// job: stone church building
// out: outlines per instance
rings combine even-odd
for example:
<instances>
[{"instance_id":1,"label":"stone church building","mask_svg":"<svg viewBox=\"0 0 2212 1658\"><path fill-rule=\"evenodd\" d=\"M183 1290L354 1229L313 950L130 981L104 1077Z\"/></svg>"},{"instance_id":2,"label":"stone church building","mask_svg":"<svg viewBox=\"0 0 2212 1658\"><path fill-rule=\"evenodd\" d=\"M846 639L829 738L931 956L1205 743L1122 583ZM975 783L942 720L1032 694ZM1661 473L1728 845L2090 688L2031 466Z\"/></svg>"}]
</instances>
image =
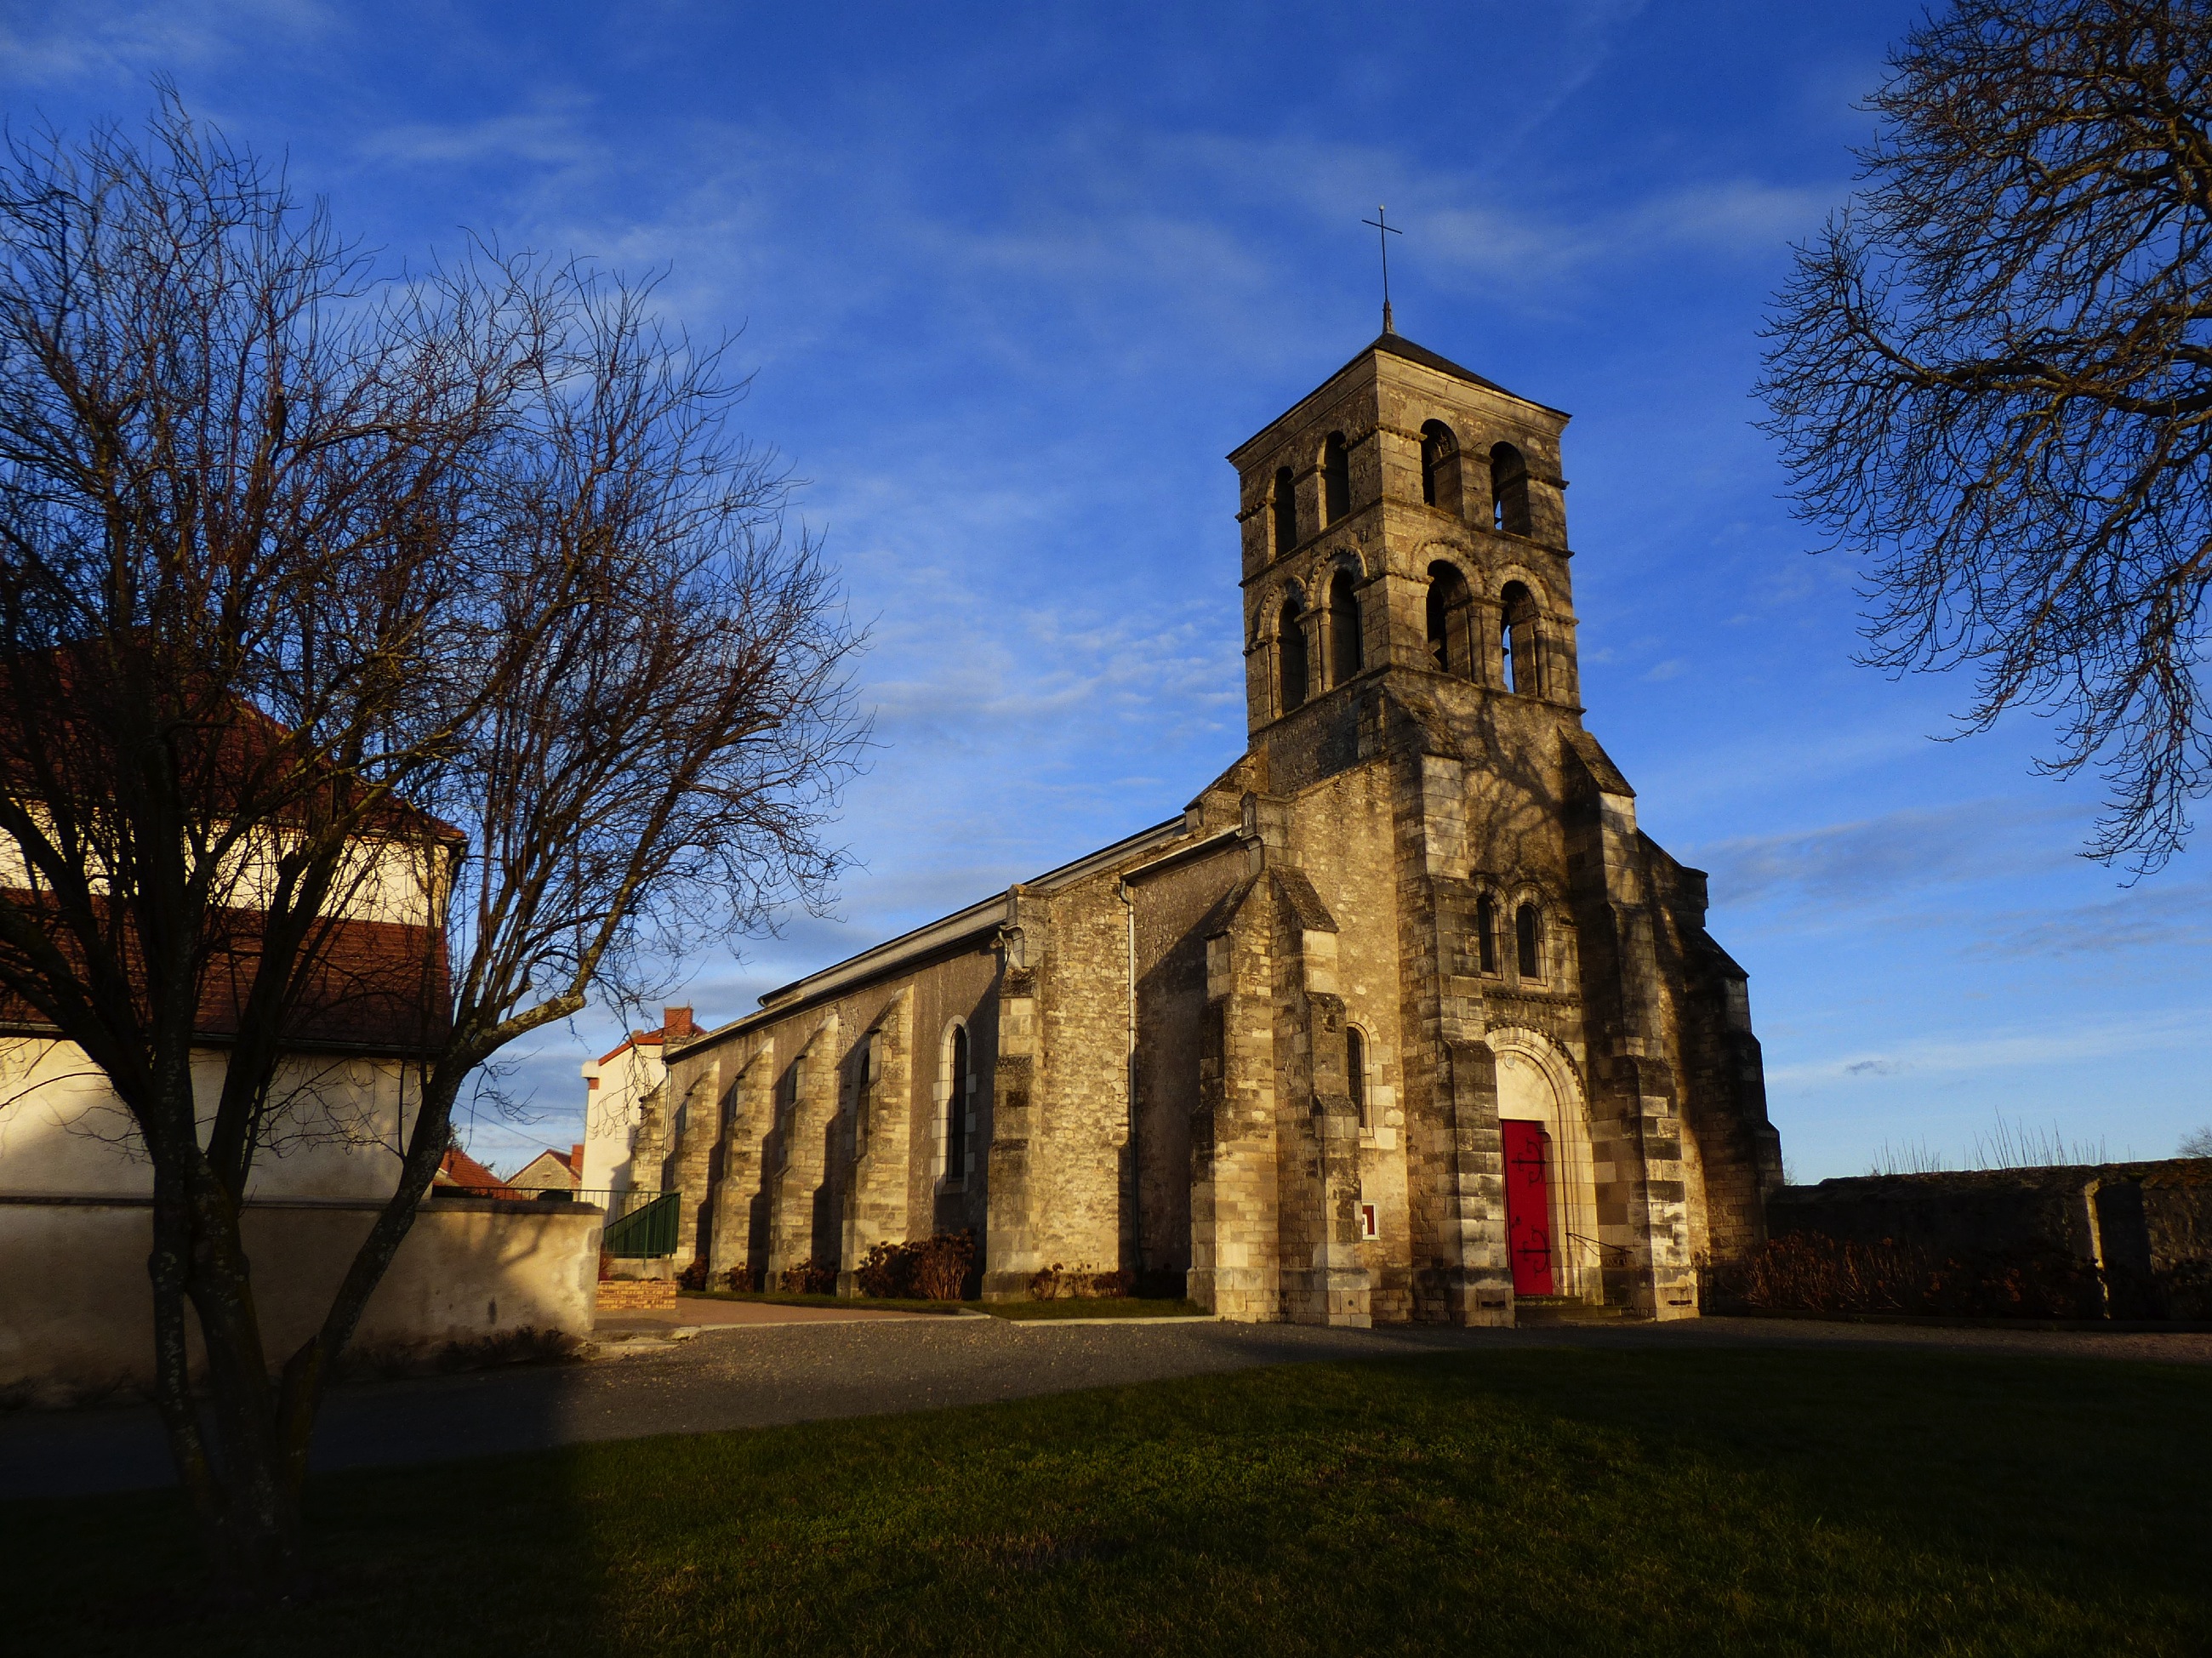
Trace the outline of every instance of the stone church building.
<instances>
[{"instance_id":1,"label":"stone church building","mask_svg":"<svg viewBox=\"0 0 2212 1658\"><path fill-rule=\"evenodd\" d=\"M1566 419L1389 331L1237 451L1249 749L1179 816L769 994L757 1011L665 1050L666 1080L642 1123L635 1167L684 1194L680 1258L772 1276L805 1259L850 1272L872 1245L972 1227L987 1297L1024 1296L1039 1268L1133 1269L1141 1282L1243 1321L1511 1324L1517 1306L1588 1301L1662 1319L1694 1314L1698 1257L1732 1257L1759 1242L1780 1167L1742 971L1705 932L1706 882L1638 831L1634 792L1583 723L1559 446Z\"/></svg>"}]
</instances>

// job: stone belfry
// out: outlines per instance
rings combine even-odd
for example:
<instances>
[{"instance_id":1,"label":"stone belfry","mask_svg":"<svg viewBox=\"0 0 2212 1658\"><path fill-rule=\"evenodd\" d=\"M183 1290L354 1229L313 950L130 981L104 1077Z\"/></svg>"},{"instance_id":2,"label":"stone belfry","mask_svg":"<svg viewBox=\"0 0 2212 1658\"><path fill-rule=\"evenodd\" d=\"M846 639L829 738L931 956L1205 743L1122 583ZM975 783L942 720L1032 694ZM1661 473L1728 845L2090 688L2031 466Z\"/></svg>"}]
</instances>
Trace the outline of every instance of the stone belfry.
<instances>
[{"instance_id":1,"label":"stone belfry","mask_svg":"<svg viewBox=\"0 0 2212 1658\"><path fill-rule=\"evenodd\" d=\"M1705 932L1705 882L1638 831L1634 793L1583 723L1559 444L1567 419L1389 331L1230 457L1239 474L1250 805L1267 859L1300 872L1336 929L1322 976L1339 987L1358 976L1370 1025L1388 990L1393 1017L1338 1055L1327 1011L1304 1037L1316 1101L1340 1067L1366 1101L1355 1175L1357 1230L1373 1233L1378 1209L1406 1228L1405 1253L1334 1248L1347 1230L1328 1213L1307 1294L1285 1279L1290 1315L1510 1322L1516 1306L1568 1297L1662 1318L1694 1311L1696 1257L1735 1255L1761 1235L1764 1195L1780 1178L1743 975ZM1344 841L1363 800L1386 794L1388 851ZM1364 911L1369 943L1354 957L1350 911ZM1278 950L1273 999L1294 996ZM1374 938L1375 914L1389 915L1395 938Z\"/></svg>"}]
</instances>

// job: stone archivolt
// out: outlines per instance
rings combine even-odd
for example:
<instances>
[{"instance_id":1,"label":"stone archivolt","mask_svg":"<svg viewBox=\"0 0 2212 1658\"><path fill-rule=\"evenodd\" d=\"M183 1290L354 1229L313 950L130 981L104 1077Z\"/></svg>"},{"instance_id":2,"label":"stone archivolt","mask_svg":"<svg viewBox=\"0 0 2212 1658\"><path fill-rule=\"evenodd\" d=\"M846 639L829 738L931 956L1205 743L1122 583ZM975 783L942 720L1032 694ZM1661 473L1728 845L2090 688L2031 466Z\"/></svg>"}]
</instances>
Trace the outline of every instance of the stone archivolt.
<instances>
[{"instance_id":1,"label":"stone archivolt","mask_svg":"<svg viewBox=\"0 0 2212 1658\"><path fill-rule=\"evenodd\" d=\"M667 1099L686 1101L660 1164L687 1193L684 1243L714 1271L775 1275L805 1259L850 1274L872 1245L972 1228L986 1296L1022 1296L1042 1267L1123 1269L1235 1319L1510 1324L1532 1302L1588 1301L1662 1319L1695 1313L1697 1256L1731 1259L1758 1243L1780 1166L1741 971L1705 931L1705 882L1638 830L1634 792L1583 724L1559 445L1567 418L1388 333L1230 457L1239 475L1249 746L1181 816L769 995L760 1011L669 1051Z\"/></svg>"}]
</instances>

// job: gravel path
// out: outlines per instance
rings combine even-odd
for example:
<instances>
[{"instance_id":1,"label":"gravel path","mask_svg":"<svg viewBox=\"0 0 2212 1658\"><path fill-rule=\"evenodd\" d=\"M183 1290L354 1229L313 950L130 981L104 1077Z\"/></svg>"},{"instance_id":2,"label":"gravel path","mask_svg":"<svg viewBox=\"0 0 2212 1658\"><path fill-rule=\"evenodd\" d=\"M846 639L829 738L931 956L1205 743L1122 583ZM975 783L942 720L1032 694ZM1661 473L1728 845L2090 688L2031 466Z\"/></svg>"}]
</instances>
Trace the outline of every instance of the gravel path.
<instances>
[{"instance_id":1,"label":"gravel path","mask_svg":"<svg viewBox=\"0 0 2212 1658\"><path fill-rule=\"evenodd\" d=\"M355 1386L337 1390L324 1412L314 1457L318 1469L428 1463L568 1443L912 1411L1272 1364L1435 1351L1504 1351L1560 1345L1649 1351L1680 1347L1847 1345L2049 1357L2090 1357L2212 1365L2212 1333L2091 1333L1975 1330L1711 1318L1674 1324L1469 1331L1430 1327L1364 1331L1200 1321L1127 1324L1014 1323L989 1317L876 1318L719 1327L678 1341L657 1332L606 1345L598 1362ZM0 1416L0 1498L76 1495L164 1485L173 1478L157 1422L149 1408L119 1406Z\"/></svg>"}]
</instances>

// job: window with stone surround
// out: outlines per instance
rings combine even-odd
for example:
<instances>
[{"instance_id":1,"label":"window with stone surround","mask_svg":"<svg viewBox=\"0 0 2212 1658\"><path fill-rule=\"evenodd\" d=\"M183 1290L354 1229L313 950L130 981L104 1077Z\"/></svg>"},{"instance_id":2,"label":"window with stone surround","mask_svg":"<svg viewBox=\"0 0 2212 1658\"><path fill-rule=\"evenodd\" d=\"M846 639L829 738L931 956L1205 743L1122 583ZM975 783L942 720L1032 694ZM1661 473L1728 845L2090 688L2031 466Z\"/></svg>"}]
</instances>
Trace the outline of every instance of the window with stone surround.
<instances>
[{"instance_id":1,"label":"window with stone surround","mask_svg":"<svg viewBox=\"0 0 2212 1658\"><path fill-rule=\"evenodd\" d=\"M1465 677L1474 677L1474 663L1469 628L1473 595L1467 581L1455 565L1441 561L1430 566L1426 610L1427 635L1431 663L1436 670Z\"/></svg>"},{"instance_id":2,"label":"window with stone surround","mask_svg":"<svg viewBox=\"0 0 2212 1658\"><path fill-rule=\"evenodd\" d=\"M1429 421L1421 428L1420 451L1424 503L1458 516L1462 511L1458 442L1455 434L1440 421Z\"/></svg>"},{"instance_id":3,"label":"window with stone surround","mask_svg":"<svg viewBox=\"0 0 2212 1658\"><path fill-rule=\"evenodd\" d=\"M949 1181L964 1180L969 1139L969 1118L972 1104L973 1078L970 1063L969 1034L964 1025L956 1024L948 1038L945 1077L945 1156L944 1175Z\"/></svg>"},{"instance_id":4,"label":"window with stone surround","mask_svg":"<svg viewBox=\"0 0 2212 1658\"><path fill-rule=\"evenodd\" d=\"M1356 579L1349 570L1339 570L1331 581L1328 598L1330 627L1331 685L1341 684L1358 675L1364 667L1361 608L1358 596Z\"/></svg>"},{"instance_id":5,"label":"window with stone surround","mask_svg":"<svg viewBox=\"0 0 2212 1658\"><path fill-rule=\"evenodd\" d=\"M1516 969L1521 979L1540 982L1544 976L1541 961L1541 920L1538 906L1525 902L1517 908L1516 919Z\"/></svg>"},{"instance_id":6,"label":"window with stone surround","mask_svg":"<svg viewBox=\"0 0 2212 1658\"><path fill-rule=\"evenodd\" d=\"M1309 687L1308 647L1304 626L1304 604L1295 592L1285 599L1279 616L1277 637L1281 713L1286 714L1300 707L1307 698Z\"/></svg>"},{"instance_id":7,"label":"window with stone surround","mask_svg":"<svg viewBox=\"0 0 2212 1658\"><path fill-rule=\"evenodd\" d=\"M1346 1089L1354 1105L1359 1127L1364 1130L1370 1127L1366 1075L1366 1043L1364 1036L1357 1026L1347 1026L1346 1034Z\"/></svg>"},{"instance_id":8,"label":"window with stone surround","mask_svg":"<svg viewBox=\"0 0 2212 1658\"><path fill-rule=\"evenodd\" d=\"M1278 557L1291 550L1298 543L1294 474L1289 466L1278 469L1275 476L1272 501L1274 552Z\"/></svg>"},{"instance_id":9,"label":"window with stone surround","mask_svg":"<svg viewBox=\"0 0 2212 1658\"><path fill-rule=\"evenodd\" d=\"M1479 973L1493 975L1498 971L1498 903L1492 895L1486 893L1478 896L1474 914L1474 955Z\"/></svg>"},{"instance_id":10,"label":"window with stone surround","mask_svg":"<svg viewBox=\"0 0 2212 1658\"><path fill-rule=\"evenodd\" d=\"M1518 581L1507 583L1500 596L1500 648L1503 683L1516 695L1534 696L1540 693L1540 652L1538 646L1537 606L1528 588Z\"/></svg>"},{"instance_id":11,"label":"window with stone surround","mask_svg":"<svg viewBox=\"0 0 2212 1658\"><path fill-rule=\"evenodd\" d=\"M1343 432L1331 432L1324 443L1322 459L1323 510L1323 525L1334 524L1350 513L1348 449Z\"/></svg>"},{"instance_id":12,"label":"window with stone surround","mask_svg":"<svg viewBox=\"0 0 2212 1658\"><path fill-rule=\"evenodd\" d=\"M1531 535L1532 528L1527 467L1524 457L1512 444L1501 442L1492 448L1490 461L1492 506L1492 527L1499 531L1522 536Z\"/></svg>"}]
</instances>

